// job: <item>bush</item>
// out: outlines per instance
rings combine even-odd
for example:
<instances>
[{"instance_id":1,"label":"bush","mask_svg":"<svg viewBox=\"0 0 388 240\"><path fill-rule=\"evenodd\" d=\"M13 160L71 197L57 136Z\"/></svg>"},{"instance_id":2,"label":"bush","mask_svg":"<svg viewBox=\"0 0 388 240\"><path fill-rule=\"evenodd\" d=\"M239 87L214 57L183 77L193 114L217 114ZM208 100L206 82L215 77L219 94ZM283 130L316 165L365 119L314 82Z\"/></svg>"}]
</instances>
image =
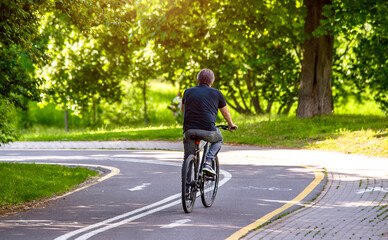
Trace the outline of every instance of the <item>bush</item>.
<instances>
[{"instance_id":1,"label":"bush","mask_svg":"<svg viewBox=\"0 0 388 240\"><path fill-rule=\"evenodd\" d=\"M17 136L16 131L14 125L14 121L11 120L14 119L14 107L13 105L9 103L9 101L2 99L0 99L0 145L8 143L16 140Z\"/></svg>"}]
</instances>

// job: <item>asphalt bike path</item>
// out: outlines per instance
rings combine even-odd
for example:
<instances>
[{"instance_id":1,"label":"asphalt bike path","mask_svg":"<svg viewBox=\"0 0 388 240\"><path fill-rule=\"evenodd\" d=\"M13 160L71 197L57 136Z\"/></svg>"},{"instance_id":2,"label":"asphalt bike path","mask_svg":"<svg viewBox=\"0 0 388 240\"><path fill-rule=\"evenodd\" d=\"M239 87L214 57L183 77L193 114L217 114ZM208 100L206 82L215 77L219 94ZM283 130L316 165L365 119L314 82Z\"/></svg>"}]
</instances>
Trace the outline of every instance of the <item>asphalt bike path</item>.
<instances>
[{"instance_id":1,"label":"asphalt bike path","mask_svg":"<svg viewBox=\"0 0 388 240\"><path fill-rule=\"evenodd\" d=\"M204 240L208 235L215 239L295 239L387 239L388 202L387 198L388 186L388 160L383 158L371 158L360 156L316 151L267 149L243 146L224 146L220 155L221 168L230 173L233 177L221 187L214 206L209 209L202 208L200 200L196 202L196 206L192 214L182 214L181 206L177 204L148 215L134 222L128 222L116 228L96 234L90 239L133 239L127 236L133 236L137 239L151 239L156 236L160 239L172 238L170 233L175 231L175 239L180 239L184 233ZM8 151L8 159L17 157L17 151L12 153L11 149L40 148L76 148L164 149L181 150L181 143L155 142L123 142L56 142L49 144L43 142L37 143L17 143L0 150L0 157ZM327 184L317 199L306 205L321 185L315 187L307 186L317 180L317 172L321 172L322 168L327 169ZM281 213L288 212L300 205L306 206L255 231L250 231ZM96 223L100 218L87 222L86 219L99 218L90 216L85 219L85 223L70 224L70 222L58 224L68 228L80 229L80 224L86 227L92 222ZM3 217L0 221L0 239L3 232L10 233L13 220L5 221ZM65 198L74 197L110 182L114 177ZM287 193L287 184L293 181L301 188L292 186L294 195ZM157 161L172 161L179 162L179 151L174 160L166 158L158 158ZM155 223L154 219L169 220L169 224ZM139 182L136 187L147 188L153 186ZM180 179L180 166L175 166L178 170L177 179L179 189ZM258 196L244 195L244 191L255 192ZM33 210L10 217L19 216L21 223L23 214L30 214ZM72 155L73 161L82 161L82 157ZM297 183L296 179L302 180L304 176L307 181ZM252 177L248 182L246 176ZM273 199L271 193L277 194ZM240 182L234 181L241 177ZM244 211L243 206L249 206ZM103 219L110 219L104 215ZM91 163L90 159L84 162ZM288 196L282 199L282 195ZM30 226L25 228L34 229ZM155 191L156 195L161 194ZM62 228L58 227L57 232ZM44 151L40 151L44 156ZM34 223L39 225L39 221Z\"/></svg>"},{"instance_id":2,"label":"asphalt bike path","mask_svg":"<svg viewBox=\"0 0 388 240\"><path fill-rule=\"evenodd\" d=\"M198 198L193 214L184 214L180 202L180 173L182 152L144 151L63 150L2 150L2 160L25 162L100 165L120 169L119 173L104 181L50 203L46 206L0 219L0 239L180 239L184 238L189 239L225 239L238 230L256 220L257 216L261 216L280 207L297 195L315 178L311 171L299 166L283 167L279 166L229 165L223 166L219 192L215 204L210 208L204 208Z\"/></svg>"}]
</instances>

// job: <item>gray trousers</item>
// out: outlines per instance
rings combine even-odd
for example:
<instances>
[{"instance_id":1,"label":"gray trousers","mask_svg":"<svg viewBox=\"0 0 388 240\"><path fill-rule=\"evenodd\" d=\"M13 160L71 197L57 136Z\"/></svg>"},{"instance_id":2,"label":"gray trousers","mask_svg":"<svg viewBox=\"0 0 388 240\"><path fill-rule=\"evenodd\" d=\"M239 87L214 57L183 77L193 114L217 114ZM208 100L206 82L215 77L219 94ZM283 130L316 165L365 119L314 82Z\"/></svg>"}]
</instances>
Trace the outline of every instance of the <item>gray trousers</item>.
<instances>
[{"instance_id":1,"label":"gray trousers","mask_svg":"<svg viewBox=\"0 0 388 240\"><path fill-rule=\"evenodd\" d=\"M214 159L221 148L222 143L223 141L223 137L219 129L217 127L216 131L210 131L199 129L190 129L185 132L183 141L184 145L184 159L186 159L190 154L194 154L195 146L196 148L195 140L191 139L191 136L199 136L204 140L209 142L212 143L206 156L206 159Z\"/></svg>"}]
</instances>

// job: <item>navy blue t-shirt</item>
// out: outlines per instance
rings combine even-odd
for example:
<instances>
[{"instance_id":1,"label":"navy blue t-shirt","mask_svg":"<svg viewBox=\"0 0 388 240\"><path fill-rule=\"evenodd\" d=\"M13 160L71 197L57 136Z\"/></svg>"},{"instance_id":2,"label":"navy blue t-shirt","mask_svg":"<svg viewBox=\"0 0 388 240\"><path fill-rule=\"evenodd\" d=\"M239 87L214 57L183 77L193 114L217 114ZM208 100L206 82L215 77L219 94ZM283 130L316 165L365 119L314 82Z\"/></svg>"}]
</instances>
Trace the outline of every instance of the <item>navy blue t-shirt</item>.
<instances>
[{"instance_id":1,"label":"navy blue t-shirt","mask_svg":"<svg viewBox=\"0 0 388 240\"><path fill-rule=\"evenodd\" d=\"M211 131L216 131L215 124L217 116L218 109L226 106L226 102L224 97L222 93L218 90L210 87L206 85L199 85L185 90L182 100L182 102L184 105L184 119L183 130L184 132L190 129L201 129Z\"/></svg>"}]
</instances>

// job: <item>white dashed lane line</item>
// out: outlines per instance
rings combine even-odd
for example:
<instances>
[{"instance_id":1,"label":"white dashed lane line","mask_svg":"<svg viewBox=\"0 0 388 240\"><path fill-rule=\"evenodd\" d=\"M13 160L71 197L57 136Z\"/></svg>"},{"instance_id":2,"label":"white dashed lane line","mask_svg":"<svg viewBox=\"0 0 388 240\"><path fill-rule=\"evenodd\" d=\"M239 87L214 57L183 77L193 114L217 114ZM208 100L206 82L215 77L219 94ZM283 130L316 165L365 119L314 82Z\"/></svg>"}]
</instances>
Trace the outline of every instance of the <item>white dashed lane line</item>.
<instances>
[{"instance_id":1,"label":"white dashed lane line","mask_svg":"<svg viewBox=\"0 0 388 240\"><path fill-rule=\"evenodd\" d=\"M128 223L143 217L156 213L173 206L177 205L181 203L180 196L181 198L181 193L178 193L159 201L144 207L131 211L97 223L91 225L86 227L81 228L58 237L54 240L66 240L76 236L77 235L84 233L84 234L76 238L76 240L85 240L100 233L101 233ZM180 168L181 164L179 163L169 162L149 160L123 159L117 158L111 159L110 160L141 163L162 165L179 166ZM228 172L220 169L220 173L224 176L219 183L219 187L220 187L230 180L233 176ZM135 188L139 189L147 186L144 184ZM185 223L176 223L181 225Z\"/></svg>"}]
</instances>

